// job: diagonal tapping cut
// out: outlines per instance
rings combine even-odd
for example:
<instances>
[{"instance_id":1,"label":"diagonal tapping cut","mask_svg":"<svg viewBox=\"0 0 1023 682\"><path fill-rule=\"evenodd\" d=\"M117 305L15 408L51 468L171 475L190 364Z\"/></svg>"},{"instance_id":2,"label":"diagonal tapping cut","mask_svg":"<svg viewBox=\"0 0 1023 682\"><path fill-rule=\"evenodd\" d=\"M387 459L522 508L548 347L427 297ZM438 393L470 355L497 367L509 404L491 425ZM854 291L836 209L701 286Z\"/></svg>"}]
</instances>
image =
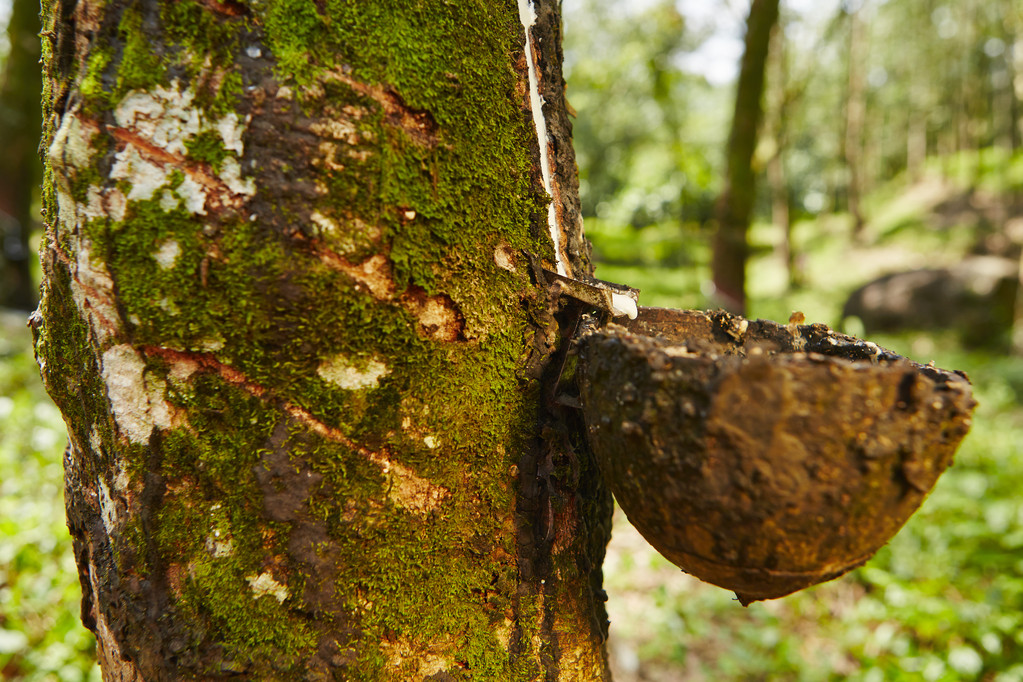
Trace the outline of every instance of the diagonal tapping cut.
<instances>
[{"instance_id":1,"label":"diagonal tapping cut","mask_svg":"<svg viewBox=\"0 0 1023 682\"><path fill-rule=\"evenodd\" d=\"M388 251L385 247L381 253L374 254L360 262L353 263L315 240L309 240L313 253L327 267L341 272L356 282L357 288L364 287L375 300L398 303L416 318L418 331L426 337L443 342L465 341L465 321L457 303L445 294L427 295L423 289L414 285L408 286L405 291L398 293L393 277Z\"/></svg>"},{"instance_id":2,"label":"diagonal tapping cut","mask_svg":"<svg viewBox=\"0 0 1023 682\"><path fill-rule=\"evenodd\" d=\"M519 17L525 31L525 56L528 68L529 96L531 111L537 139L543 184L545 190L549 196L547 211L548 228L554 247L557 274L563 276L572 276L563 249L564 232L560 223L556 207L558 191L553 180L552 168L553 154L549 139L546 120L543 112L544 100L540 92L539 71L531 34L531 30L537 19L532 0L518 0Z\"/></svg>"},{"instance_id":3,"label":"diagonal tapping cut","mask_svg":"<svg viewBox=\"0 0 1023 682\"><path fill-rule=\"evenodd\" d=\"M378 466L387 483L388 496L395 504L415 513L428 513L441 504L450 494L448 489L418 475L411 469L393 458L393 454L385 449L372 450L354 441L339 429L323 422L305 408L281 398L265 387L248 379L243 372L218 360L212 354L178 350L156 346L146 346L139 349L144 356L160 359L172 365L185 365L187 374L197 371L205 371L217 374L226 382L257 398L276 405L285 413L322 438L340 444Z\"/></svg>"}]
</instances>

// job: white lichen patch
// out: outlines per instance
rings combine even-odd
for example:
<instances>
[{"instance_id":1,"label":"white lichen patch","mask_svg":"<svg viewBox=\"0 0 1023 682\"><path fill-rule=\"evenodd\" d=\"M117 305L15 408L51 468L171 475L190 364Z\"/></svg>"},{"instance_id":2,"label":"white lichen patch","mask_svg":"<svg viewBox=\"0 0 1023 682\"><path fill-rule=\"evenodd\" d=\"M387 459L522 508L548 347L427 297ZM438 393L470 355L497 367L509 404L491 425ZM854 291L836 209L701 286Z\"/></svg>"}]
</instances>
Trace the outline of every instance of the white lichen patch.
<instances>
[{"instance_id":1,"label":"white lichen patch","mask_svg":"<svg viewBox=\"0 0 1023 682\"><path fill-rule=\"evenodd\" d=\"M435 436L429 435L423 439L426 446L431 449L436 449L440 444L439 440Z\"/></svg>"},{"instance_id":2,"label":"white lichen patch","mask_svg":"<svg viewBox=\"0 0 1023 682\"><path fill-rule=\"evenodd\" d=\"M516 271L514 251L508 243L502 241L495 249L493 256L494 262L500 268L512 272Z\"/></svg>"},{"instance_id":3,"label":"white lichen patch","mask_svg":"<svg viewBox=\"0 0 1023 682\"><path fill-rule=\"evenodd\" d=\"M352 122L342 119L322 119L311 124L310 129L313 133L320 137L329 137L333 139L346 142L349 144L357 144L359 141L358 130Z\"/></svg>"},{"instance_id":4,"label":"white lichen patch","mask_svg":"<svg viewBox=\"0 0 1023 682\"><path fill-rule=\"evenodd\" d=\"M127 200L147 200L152 198L158 190L166 184L169 178L169 173L162 165L152 162L143 157L134 145L128 145L125 149L117 153L109 177L114 180L126 180L130 183L131 188L127 196Z\"/></svg>"},{"instance_id":5,"label":"white lichen patch","mask_svg":"<svg viewBox=\"0 0 1023 682\"><path fill-rule=\"evenodd\" d=\"M329 170L340 171L344 170L345 166L336 160L338 152L337 144L333 142L323 140L319 142L317 149L319 154L313 161L313 165L321 165Z\"/></svg>"},{"instance_id":6,"label":"white lichen patch","mask_svg":"<svg viewBox=\"0 0 1023 682\"><path fill-rule=\"evenodd\" d=\"M341 266L343 271L361 284L366 286L374 297L383 300L388 300L394 295L394 283L391 275L390 262L384 254L376 254L360 264Z\"/></svg>"},{"instance_id":7,"label":"white lichen patch","mask_svg":"<svg viewBox=\"0 0 1023 682\"><path fill-rule=\"evenodd\" d=\"M232 556L234 552L234 547L233 540L230 536L222 535L219 531L215 531L206 537L205 548L210 555L215 558L224 558Z\"/></svg>"},{"instance_id":8,"label":"white lichen patch","mask_svg":"<svg viewBox=\"0 0 1023 682\"><path fill-rule=\"evenodd\" d=\"M498 641L505 650L510 652L512 644L512 637L514 633L515 626L515 622L509 618L505 617L504 621L497 624L495 634Z\"/></svg>"},{"instance_id":9,"label":"white lichen patch","mask_svg":"<svg viewBox=\"0 0 1023 682\"><path fill-rule=\"evenodd\" d=\"M72 297L83 319L87 320L98 340L105 341L115 332L119 314L113 303L113 280L103 263L94 262L92 257L91 242L81 238L77 243L77 255L75 266L74 278L71 283ZM74 247L76 242L72 237L71 242Z\"/></svg>"},{"instance_id":10,"label":"white lichen patch","mask_svg":"<svg viewBox=\"0 0 1023 682\"><path fill-rule=\"evenodd\" d=\"M146 366L142 357L129 345L122 344L111 347L104 352L102 360L102 375L116 423L120 431L133 443L147 443L154 426L144 376Z\"/></svg>"},{"instance_id":11,"label":"white lichen patch","mask_svg":"<svg viewBox=\"0 0 1023 682\"><path fill-rule=\"evenodd\" d=\"M230 112L216 122L216 128L221 138L226 150L235 152L239 157L242 156L244 149L242 137L246 125L242 125L236 113Z\"/></svg>"},{"instance_id":12,"label":"white lichen patch","mask_svg":"<svg viewBox=\"0 0 1023 682\"><path fill-rule=\"evenodd\" d=\"M187 152L186 142L200 132L199 110L192 105L196 93L190 88L182 91L176 80L168 87L158 86L152 91L131 91L116 106L114 116L119 126L132 130L146 139L149 143L170 153L184 156Z\"/></svg>"},{"instance_id":13,"label":"white lichen patch","mask_svg":"<svg viewBox=\"0 0 1023 682\"><path fill-rule=\"evenodd\" d=\"M84 121L77 116L77 111L73 111L65 115L51 145L48 150L48 156L51 164L59 168L76 170L89 166L93 151L91 145L92 138L98 130L93 123Z\"/></svg>"},{"instance_id":14,"label":"white lichen patch","mask_svg":"<svg viewBox=\"0 0 1023 682\"><path fill-rule=\"evenodd\" d=\"M102 375L114 418L120 432L133 443L147 443L154 427L169 429L175 425L174 409L165 401L166 386L164 380L151 375L147 377L145 360L127 343L110 347L102 356Z\"/></svg>"},{"instance_id":15,"label":"white lichen patch","mask_svg":"<svg viewBox=\"0 0 1023 682\"><path fill-rule=\"evenodd\" d=\"M105 204L110 218L117 222L123 221L126 215L127 209L127 199L123 192L117 188L112 188L105 191Z\"/></svg>"},{"instance_id":16,"label":"white lichen patch","mask_svg":"<svg viewBox=\"0 0 1023 682\"><path fill-rule=\"evenodd\" d=\"M224 159L221 165L221 170L219 176L229 190L235 194L250 197L254 195L256 190L255 186L255 182L253 178L242 179L241 174L241 168L237 159L229 156Z\"/></svg>"},{"instance_id":17,"label":"white lichen patch","mask_svg":"<svg viewBox=\"0 0 1023 682\"><path fill-rule=\"evenodd\" d=\"M97 426L93 424L90 431L89 438L89 443L91 450L95 456L99 457L102 450L102 440L101 435Z\"/></svg>"},{"instance_id":18,"label":"white lichen patch","mask_svg":"<svg viewBox=\"0 0 1023 682\"><path fill-rule=\"evenodd\" d=\"M207 197L207 193L203 185L196 181L190 176L186 176L182 182L173 190L184 204L184 208L191 214L196 215L206 215L205 205Z\"/></svg>"},{"instance_id":19,"label":"white lichen patch","mask_svg":"<svg viewBox=\"0 0 1023 682\"><path fill-rule=\"evenodd\" d=\"M438 507L450 493L447 489L419 476L409 468L399 463L388 460L381 457L372 458L381 467L385 480L389 500L397 506L411 512L422 514L429 513Z\"/></svg>"},{"instance_id":20,"label":"white lichen patch","mask_svg":"<svg viewBox=\"0 0 1023 682\"><path fill-rule=\"evenodd\" d=\"M168 239L160 244L156 251L152 255L161 269L168 270L174 267L177 259L181 252L180 246L176 240Z\"/></svg>"},{"instance_id":21,"label":"white lichen patch","mask_svg":"<svg viewBox=\"0 0 1023 682\"><path fill-rule=\"evenodd\" d=\"M102 189L97 186L90 186L87 191L86 199L86 203L78 207L78 212L84 215L85 219L92 219L106 217L107 213L104 204L104 199Z\"/></svg>"},{"instance_id":22,"label":"white lichen patch","mask_svg":"<svg viewBox=\"0 0 1023 682\"><path fill-rule=\"evenodd\" d=\"M199 368L199 363L193 360L186 358L175 360L170 366L168 376L171 381L180 386L186 384L190 378Z\"/></svg>"},{"instance_id":23,"label":"white lichen patch","mask_svg":"<svg viewBox=\"0 0 1023 682\"><path fill-rule=\"evenodd\" d=\"M173 168L185 171L185 178L175 188L166 188L160 199L165 211L175 210L181 203L190 214L205 215L209 191L214 191L215 181L206 168L184 163L188 154L187 143L204 130L216 130L226 150L231 153L221 164L219 178L232 194L250 198L255 192L254 179L242 179L239 158L244 152L243 135L249 119L242 120L233 112L214 122L204 121L194 103L195 93L190 89L182 90L176 80L168 87L157 86L152 92L134 91L127 94L115 108L115 121L126 131L117 135L126 145L117 153L110 175L111 180L127 180L131 187L127 200L143 200L151 198L168 184ZM218 204L235 203L232 199L222 198Z\"/></svg>"},{"instance_id":24,"label":"white lichen patch","mask_svg":"<svg viewBox=\"0 0 1023 682\"><path fill-rule=\"evenodd\" d=\"M208 338L198 341L196 348L203 352L213 353L222 350L225 344L225 339L217 337L219 338Z\"/></svg>"},{"instance_id":25,"label":"white lichen patch","mask_svg":"<svg viewBox=\"0 0 1023 682\"><path fill-rule=\"evenodd\" d=\"M165 400L166 392L166 381L148 372L145 376L145 381L150 408L150 413L154 426L161 429L169 429L175 426L182 419L174 419L180 411Z\"/></svg>"},{"instance_id":26,"label":"white lichen patch","mask_svg":"<svg viewBox=\"0 0 1023 682\"><path fill-rule=\"evenodd\" d=\"M388 666L394 669L411 668L414 672L410 671L411 679L422 680L435 676L439 676L450 669L457 667L456 661L449 656L437 652L449 650L455 643L435 640L428 645L413 642L405 637L395 642L383 642L382 647L386 653Z\"/></svg>"},{"instance_id":27,"label":"white lichen patch","mask_svg":"<svg viewBox=\"0 0 1023 682\"><path fill-rule=\"evenodd\" d=\"M331 218L321 213L317 210L314 210L310 215L310 219L320 230L321 235L331 235L336 234L339 230L337 222Z\"/></svg>"},{"instance_id":28,"label":"white lichen patch","mask_svg":"<svg viewBox=\"0 0 1023 682\"><path fill-rule=\"evenodd\" d=\"M162 297L157 303L157 307L171 315L176 315L180 314L180 310L175 302L170 297Z\"/></svg>"},{"instance_id":29,"label":"white lichen patch","mask_svg":"<svg viewBox=\"0 0 1023 682\"><path fill-rule=\"evenodd\" d=\"M254 599L265 596L272 596L277 599L279 603L283 603L289 596L289 592L287 586L275 580L270 572L264 572L260 574L246 577L252 591Z\"/></svg>"},{"instance_id":30,"label":"white lichen patch","mask_svg":"<svg viewBox=\"0 0 1023 682\"><path fill-rule=\"evenodd\" d=\"M317 369L318 376L325 381L347 390L360 390L377 387L381 378L391 373L389 368L377 359L371 359L361 367L354 365L343 355L339 354L323 360Z\"/></svg>"},{"instance_id":31,"label":"white lichen patch","mask_svg":"<svg viewBox=\"0 0 1023 682\"><path fill-rule=\"evenodd\" d=\"M431 297L416 311L419 323L423 328L431 331L430 336L439 340L452 340L450 330L458 328L459 323L455 311L450 308L443 299L436 297Z\"/></svg>"},{"instance_id":32,"label":"white lichen patch","mask_svg":"<svg viewBox=\"0 0 1023 682\"><path fill-rule=\"evenodd\" d=\"M97 483L98 499L100 507L100 513L102 522L105 530L108 536L112 537L116 531L117 523L117 512L115 504L111 496L109 488L102 477L97 477Z\"/></svg>"},{"instance_id":33,"label":"white lichen patch","mask_svg":"<svg viewBox=\"0 0 1023 682\"><path fill-rule=\"evenodd\" d=\"M125 463L122 461L118 461L116 467L116 474L113 482L115 491L123 495L127 490L131 479L125 467Z\"/></svg>"},{"instance_id":34,"label":"white lichen patch","mask_svg":"<svg viewBox=\"0 0 1023 682\"><path fill-rule=\"evenodd\" d=\"M161 194L159 205L165 212L169 212L177 208L180 204L180 200L168 189L164 189Z\"/></svg>"}]
</instances>

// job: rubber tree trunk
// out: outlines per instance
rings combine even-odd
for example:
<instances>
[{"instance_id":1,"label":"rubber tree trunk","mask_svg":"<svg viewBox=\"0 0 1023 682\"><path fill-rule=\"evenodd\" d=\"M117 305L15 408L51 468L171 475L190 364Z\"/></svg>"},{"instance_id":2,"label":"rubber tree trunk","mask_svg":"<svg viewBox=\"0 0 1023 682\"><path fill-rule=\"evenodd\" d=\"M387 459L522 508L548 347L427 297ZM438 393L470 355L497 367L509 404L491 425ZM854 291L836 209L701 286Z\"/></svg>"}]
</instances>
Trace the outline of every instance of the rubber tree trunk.
<instances>
[{"instance_id":1,"label":"rubber tree trunk","mask_svg":"<svg viewBox=\"0 0 1023 682\"><path fill-rule=\"evenodd\" d=\"M737 314L744 314L746 307L745 271L748 254L747 235L756 194L756 176L752 162L757 143L759 126L763 113L763 98L766 64L772 29L778 20L779 0L753 0L747 22L744 53L742 58L736 93L734 114L726 152L727 167L724 187L716 206L717 227L713 242L712 271L716 303Z\"/></svg>"},{"instance_id":2,"label":"rubber tree trunk","mask_svg":"<svg viewBox=\"0 0 1023 682\"><path fill-rule=\"evenodd\" d=\"M29 311L36 307L37 299L37 284L33 281L30 262L33 257L29 244L30 231L39 224L36 205L42 174L37 149L41 115L39 94L41 90L39 4L34 0L13 0L7 33L11 47L0 80L0 142L3 151L0 155L0 306Z\"/></svg>"},{"instance_id":3,"label":"rubber tree trunk","mask_svg":"<svg viewBox=\"0 0 1023 682\"><path fill-rule=\"evenodd\" d=\"M554 0L474 3L384 1L368 3L106 0L44 2L46 86L45 285L35 326L37 355L48 390L65 416L71 439L65 462L68 517L83 588L82 618L96 634L104 677L109 680L252 679L429 680L608 680L600 570L612 507L571 413L552 405L572 315L552 307L540 266L581 276L591 272L578 215L575 167L563 94L558 5Z\"/></svg>"}]
</instances>

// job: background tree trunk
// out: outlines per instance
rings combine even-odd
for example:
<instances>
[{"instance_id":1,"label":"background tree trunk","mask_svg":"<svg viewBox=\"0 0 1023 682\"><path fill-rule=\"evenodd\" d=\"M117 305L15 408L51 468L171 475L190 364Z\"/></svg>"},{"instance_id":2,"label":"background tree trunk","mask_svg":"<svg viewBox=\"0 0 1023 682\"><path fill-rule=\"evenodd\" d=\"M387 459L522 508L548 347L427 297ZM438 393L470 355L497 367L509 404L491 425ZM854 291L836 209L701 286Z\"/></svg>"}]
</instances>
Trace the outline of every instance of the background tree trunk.
<instances>
[{"instance_id":1,"label":"background tree trunk","mask_svg":"<svg viewBox=\"0 0 1023 682\"><path fill-rule=\"evenodd\" d=\"M30 231L37 225L35 209L42 172L36 148L41 117L39 95L42 88L41 82L38 3L33 0L14 0L7 29L10 49L0 83L0 138L4 150L0 157L0 306L29 311L36 307L37 293L29 265L33 257L29 242Z\"/></svg>"},{"instance_id":2,"label":"background tree trunk","mask_svg":"<svg viewBox=\"0 0 1023 682\"><path fill-rule=\"evenodd\" d=\"M797 96L798 89L790 80L787 59L787 50L784 26L780 22L773 28L768 63L765 68L769 69L768 88L770 105L766 113L767 121L766 125L771 137L771 151L766 162L766 174L770 192L772 223L782 231L782 238L779 244L780 254L786 269L789 289L800 288L804 281L793 237L793 225L791 205L791 190L786 169L786 155L791 143L789 137L789 119L793 101Z\"/></svg>"},{"instance_id":3,"label":"background tree trunk","mask_svg":"<svg viewBox=\"0 0 1023 682\"><path fill-rule=\"evenodd\" d=\"M848 65L848 77L846 93L845 129L843 138L842 153L848 174L847 183L847 206L853 221L853 236L860 239L865 223L861 203L863 193L864 175L863 131L866 114L866 84L867 34L864 13L864 0L856 0L849 3L847 9L849 14Z\"/></svg>"},{"instance_id":4,"label":"background tree trunk","mask_svg":"<svg viewBox=\"0 0 1023 682\"><path fill-rule=\"evenodd\" d=\"M65 462L68 517L84 592L82 618L96 634L106 679L212 679L241 673L251 679L440 680L607 680L600 567L610 527L611 502L570 413L559 413L551 402L573 316L552 307L537 264L584 276L591 271L578 215L575 167L563 94L558 3L375 3L65 0L44 2L47 168L43 300L35 323L37 355L48 390L65 416L71 439Z\"/></svg>"},{"instance_id":5,"label":"background tree trunk","mask_svg":"<svg viewBox=\"0 0 1023 682\"><path fill-rule=\"evenodd\" d=\"M772 28L778 22L779 0L753 0L747 22L747 32L736 93L733 121L727 145L727 168L724 188L717 202L716 213L718 223L713 242L712 272L717 302L732 312L744 315L746 306L745 283L745 267L748 254L747 235L756 194L756 177L752 164L763 109L762 105L766 64Z\"/></svg>"}]
</instances>

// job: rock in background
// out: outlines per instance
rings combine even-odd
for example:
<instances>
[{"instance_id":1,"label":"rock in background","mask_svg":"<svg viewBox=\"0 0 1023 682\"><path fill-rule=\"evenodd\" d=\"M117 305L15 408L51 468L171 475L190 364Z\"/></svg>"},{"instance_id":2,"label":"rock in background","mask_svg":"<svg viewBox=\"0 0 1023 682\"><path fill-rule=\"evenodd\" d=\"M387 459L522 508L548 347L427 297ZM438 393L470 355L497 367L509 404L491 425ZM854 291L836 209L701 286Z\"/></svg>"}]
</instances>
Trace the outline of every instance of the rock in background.
<instances>
[{"instance_id":1,"label":"rock in background","mask_svg":"<svg viewBox=\"0 0 1023 682\"><path fill-rule=\"evenodd\" d=\"M1013 323L1013 315L1019 282L1019 261L995 256L969 256L954 266L892 273L871 281L853 292L843 306L842 319L859 318L866 333L947 329L959 331L965 344L973 346L999 346L1007 343Z\"/></svg>"}]
</instances>

